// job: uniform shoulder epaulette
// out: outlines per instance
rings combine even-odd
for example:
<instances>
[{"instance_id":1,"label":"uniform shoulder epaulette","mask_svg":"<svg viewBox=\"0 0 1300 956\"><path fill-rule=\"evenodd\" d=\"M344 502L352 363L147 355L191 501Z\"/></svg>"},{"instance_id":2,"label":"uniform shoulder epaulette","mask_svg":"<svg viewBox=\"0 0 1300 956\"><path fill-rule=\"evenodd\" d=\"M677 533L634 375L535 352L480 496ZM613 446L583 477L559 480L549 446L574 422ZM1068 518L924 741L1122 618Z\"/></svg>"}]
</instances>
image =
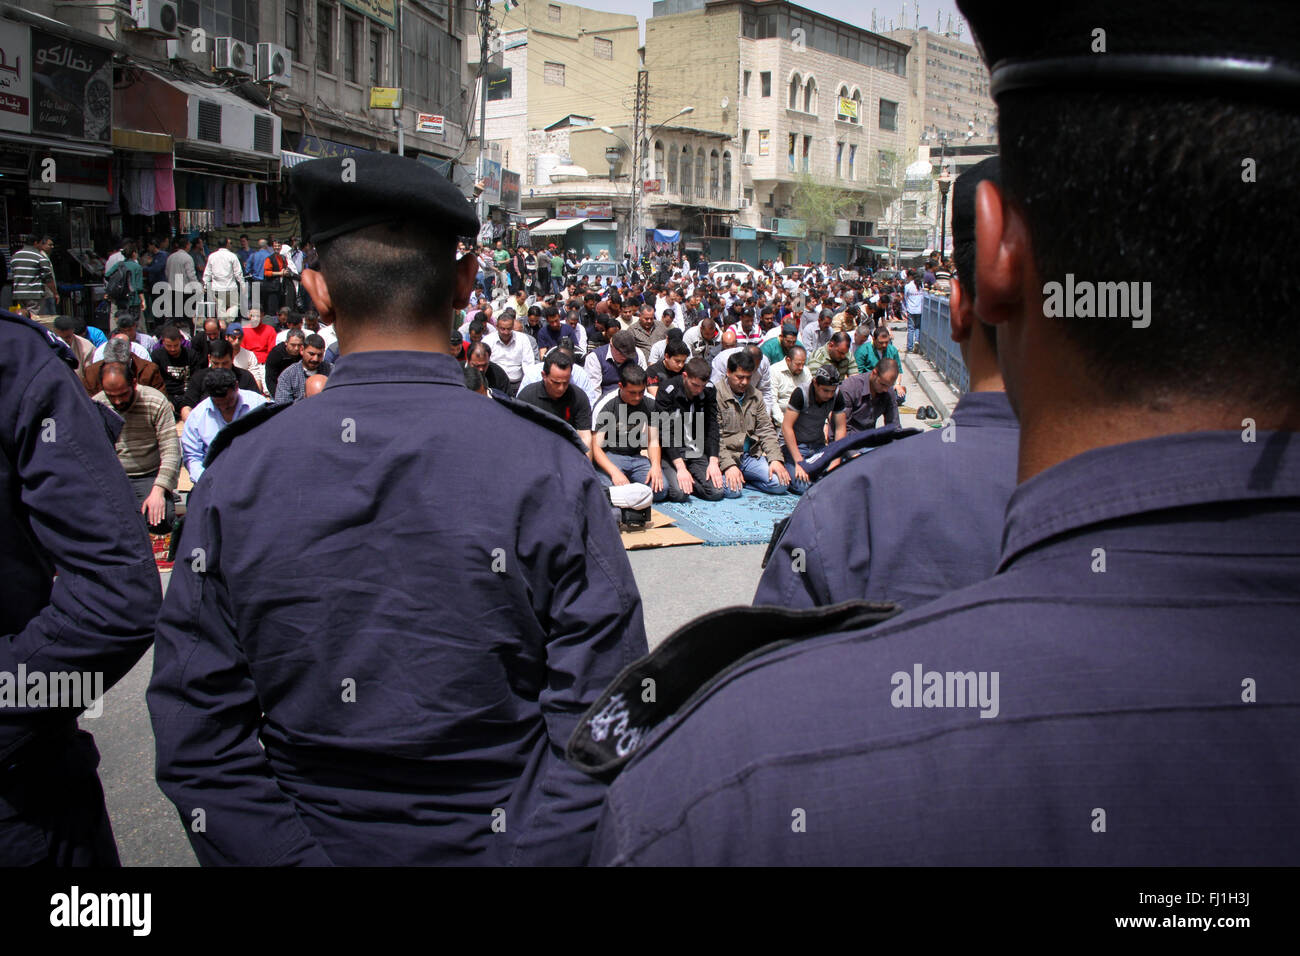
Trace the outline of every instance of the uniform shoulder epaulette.
<instances>
[{"instance_id":1,"label":"uniform shoulder epaulette","mask_svg":"<svg viewBox=\"0 0 1300 956\"><path fill-rule=\"evenodd\" d=\"M236 438L261 424L276 414L290 407L291 403L282 404L268 403L251 411L247 414L223 427L216 435L204 458L204 469L208 468L219 454Z\"/></svg>"},{"instance_id":2,"label":"uniform shoulder epaulette","mask_svg":"<svg viewBox=\"0 0 1300 956\"><path fill-rule=\"evenodd\" d=\"M64 363L75 369L77 364L75 358L65 343L51 330L25 316L6 311L0 310L0 318L18 325L25 326L40 336L45 343L54 351Z\"/></svg>"},{"instance_id":3,"label":"uniform shoulder epaulette","mask_svg":"<svg viewBox=\"0 0 1300 956\"><path fill-rule=\"evenodd\" d=\"M543 410L498 391L494 391L493 398L500 404L520 416L542 426L566 439L585 455L587 454L586 446L573 428L567 423Z\"/></svg>"},{"instance_id":4,"label":"uniform shoulder epaulette","mask_svg":"<svg viewBox=\"0 0 1300 956\"><path fill-rule=\"evenodd\" d=\"M884 426L871 430L851 433L844 438L829 444L820 451L808 457L803 464L805 470L813 479L824 473L834 461L855 450L877 448L906 438L925 433L924 429L892 426Z\"/></svg>"},{"instance_id":5,"label":"uniform shoulder epaulette","mask_svg":"<svg viewBox=\"0 0 1300 956\"><path fill-rule=\"evenodd\" d=\"M625 668L588 709L566 745L566 759L589 775L607 780L616 775L641 747L653 731L683 711L743 664L792 644L826 634L871 627L897 615L902 609L895 603L858 601L802 610L773 606L733 606L702 615L673 633L651 653Z\"/></svg>"}]
</instances>

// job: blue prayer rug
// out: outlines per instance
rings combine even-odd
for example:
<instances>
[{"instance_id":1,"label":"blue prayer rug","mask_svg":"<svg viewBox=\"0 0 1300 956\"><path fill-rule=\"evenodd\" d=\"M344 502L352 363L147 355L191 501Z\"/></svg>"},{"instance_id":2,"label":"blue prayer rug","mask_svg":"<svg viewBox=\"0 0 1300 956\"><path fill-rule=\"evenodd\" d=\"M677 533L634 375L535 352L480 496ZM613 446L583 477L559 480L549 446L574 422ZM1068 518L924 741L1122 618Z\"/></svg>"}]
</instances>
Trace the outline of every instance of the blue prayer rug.
<instances>
[{"instance_id":1,"label":"blue prayer rug","mask_svg":"<svg viewBox=\"0 0 1300 956\"><path fill-rule=\"evenodd\" d=\"M677 504L665 501L654 505L655 509L672 518L680 528L711 546L758 544L765 545L769 542L774 525L792 512L799 498L791 494L773 496L745 488L740 498L723 500L715 503L703 501L693 497L686 503Z\"/></svg>"}]
</instances>

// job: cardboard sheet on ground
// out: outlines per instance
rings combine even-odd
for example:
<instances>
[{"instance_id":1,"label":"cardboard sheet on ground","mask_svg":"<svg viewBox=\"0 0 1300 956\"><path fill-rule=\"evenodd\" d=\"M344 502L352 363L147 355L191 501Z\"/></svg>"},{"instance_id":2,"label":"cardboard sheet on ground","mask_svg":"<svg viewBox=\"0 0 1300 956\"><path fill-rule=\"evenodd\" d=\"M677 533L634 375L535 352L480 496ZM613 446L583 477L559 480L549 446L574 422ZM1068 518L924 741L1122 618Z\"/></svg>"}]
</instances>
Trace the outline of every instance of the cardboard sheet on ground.
<instances>
[{"instance_id":1,"label":"cardboard sheet on ground","mask_svg":"<svg viewBox=\"0 0 1300 956\"><path fill-rule=\"evenodd\" d=\"M703 540L687 533L676 526L673 520L659 511L652 508L650 525L644 531L620 533L625 550L634 550L682 545L702 544Z\"/></svg>"}]
</instances>

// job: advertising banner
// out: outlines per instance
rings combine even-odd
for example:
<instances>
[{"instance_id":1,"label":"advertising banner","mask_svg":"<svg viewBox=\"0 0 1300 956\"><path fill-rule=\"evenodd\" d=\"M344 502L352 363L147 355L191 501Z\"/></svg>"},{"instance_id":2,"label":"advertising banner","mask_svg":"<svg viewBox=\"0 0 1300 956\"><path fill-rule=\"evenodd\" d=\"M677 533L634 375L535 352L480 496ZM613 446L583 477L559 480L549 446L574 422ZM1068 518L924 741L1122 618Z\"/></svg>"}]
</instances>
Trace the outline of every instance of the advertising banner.
<instances>
[{"instance_id":1,"label":"advertising banner","mask_svg":"<svg viewBox=\"0 0 1300 956\"><path fill-rule=\"evenodd\" d=\"M112 132L112 59L108 51L45 33L39 30L31 30L33 100L32 105L32 132L110 144Z\"/></svg>"},{"instance_id":2,"label":"advertising banner","mask_svg":"<svg viewBox=\"0 0 1300 956\"><path fill-rule=\"evenodd\" d=\"M31 133L31 88L32 66L29 28L8 20L0 20L0 130Z\"/></svg>"}]
</instances>

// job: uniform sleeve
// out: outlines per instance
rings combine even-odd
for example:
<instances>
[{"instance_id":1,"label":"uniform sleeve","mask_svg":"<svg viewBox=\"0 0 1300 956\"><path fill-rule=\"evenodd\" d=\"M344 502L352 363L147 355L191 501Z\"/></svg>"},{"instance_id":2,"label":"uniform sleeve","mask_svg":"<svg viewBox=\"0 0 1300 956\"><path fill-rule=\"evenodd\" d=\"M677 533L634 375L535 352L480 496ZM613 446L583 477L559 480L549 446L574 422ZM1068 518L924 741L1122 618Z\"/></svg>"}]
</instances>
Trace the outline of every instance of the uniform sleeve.
<instances>
[{"instance_id":1,"label":"uniform sleeve","mask_svg":"<svg viewBox=\"0 0 1300 956\"><path fill-rule=\"evenodd\" d=\"M195 486L179 547L177 561L158 622L153 674L147 697L157 748L156 775L160 787L177 808L196 855L202 865L329 865L331 861L309 832L288 796L277 786L257 736L262 712L246 659L236 637L231 602L222 571L220 522L209 497L212 481Z\"/></svg>"},{"instance_id":2,"label":"uniform sleeve","mask_svg":"<svg viewBox=\"0 0 1300 956\"><path fill-rule=\"evenodd\" d=\"M763 572L752 602L753 606L774 605L798 610L811 608L831 603L822 554L828 543L841 540L820 518L820 497L805 496L791 515L785 530L774 549ZM869 548L868 535L858 535L848 544L856 550Z\"/></svg>"},{"instance_id":3,"label":"uniform sleeve","mask_svg":"<svg viewBox=\"0 0 1300 956\"><path fill-rule=\"evenodd\" d=\"M639 592L604 494L594 477L584 482L572 517L568 542L560 556L551 602L549 637L546 650L547 678L539 699L550 745L537 775L539 801L516 848L512 862L518 865L580 864L588 860L606 786L565 761L564 749L582 716L624 667L648 653Z\"/></svg>"},{"instance_id":4,"label":"uniform sleeve","mask_svg":"<svg viewBox=\"0 0 1300 956\"><path fill-rule=\"evenodd\" d=\"M72 370L53 359L45 361L21 391L11 443L21 502L36 542L50 558L57 573L47 606L18 633L0 636L0 670L14 673L20 661L31 671L101 672L107 689L117 682L142 656L150 644L161 595L159 575L133 493L118 460L102 411L86 397Z\"/></svg>"}]
</instances>

